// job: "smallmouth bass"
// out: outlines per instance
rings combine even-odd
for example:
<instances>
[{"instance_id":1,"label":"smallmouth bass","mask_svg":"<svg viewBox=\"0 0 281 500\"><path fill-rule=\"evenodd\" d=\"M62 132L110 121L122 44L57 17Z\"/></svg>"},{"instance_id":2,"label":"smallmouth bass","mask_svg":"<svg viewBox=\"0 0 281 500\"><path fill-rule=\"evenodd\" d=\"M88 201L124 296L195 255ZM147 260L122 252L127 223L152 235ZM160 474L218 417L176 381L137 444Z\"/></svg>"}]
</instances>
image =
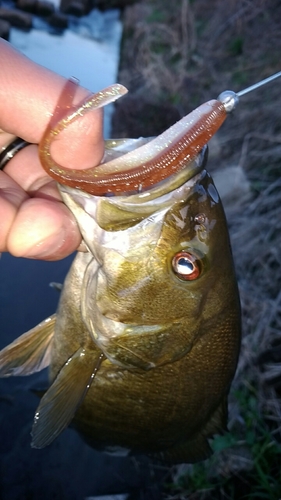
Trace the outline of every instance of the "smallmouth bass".
<instances>
[{"instance_id":1,"label":"smallmouth bass","mask_svg":"<svg viewBox=\"0 0 281 500\"><path fill-rule=\"evenodd\" d=\"M212 453L207 438L227 428L227 394L236 369L240 343L240 306L227 228L222 205L210 175L205 171L206 149L182 156L183 169L169 173L169 177L139 192L119 193L112 197L86 193L75 186L59 185L63 200L75 216L88 251L78 252L65 281L57 313L18 339L0 353L0 376L28 375L49 365L50 387L43 397L36 412L33 427L33 446L40 448L50 444L70 422L93 447L110 451L117 449L147 454L171 463L193 462L207 458ZM134 153L144 158L152 144L145 140L122 140L107 142L107 158L114 163L118 175L120 163ZM46 135L41 150L46 154Z\"/></svg>"}]
</instances>

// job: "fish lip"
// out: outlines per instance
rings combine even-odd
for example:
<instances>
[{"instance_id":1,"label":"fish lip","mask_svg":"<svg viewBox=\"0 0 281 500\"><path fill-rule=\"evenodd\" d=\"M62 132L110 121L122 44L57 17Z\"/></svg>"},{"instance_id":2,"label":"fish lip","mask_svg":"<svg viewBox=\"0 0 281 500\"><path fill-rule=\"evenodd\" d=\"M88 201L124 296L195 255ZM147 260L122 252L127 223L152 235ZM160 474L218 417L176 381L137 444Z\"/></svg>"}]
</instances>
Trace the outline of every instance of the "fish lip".
<instances>
[{"instance_id":1,"label":"fish lip","mask_svg":"<svg viewBox=\"0 0 281 500\"><path fill-rule=\"evenodd\" d=\"M195 159L180 171L174 174L152 186L139 192L124 193L116 195L112 195L108 196L104 195L94 195L90 194L85 191L62 184L57 184L62 195L69 195L74 198L95 199L107 199L114 203L125 205L133 204L134 205L143 204L150 200L152 202L166 196L171 196L173 192L187 184L191 186L197 182L205 168L208 157L208 145L204 146ZM191 164L194 164L194 172L191 176L192 169L190 168Z\"/></svg>"},{"instance_id":2,"label":"fish lip","mask_svg":"<svg viewBox=\"0 0 281 500\"><path fill-rule=\"evenodd\" d=\"M64 185L59 185L60 192L65 203L78 219L81 208L95 223L95 231L99 225L97 214L101 203L105 201L118 209L129 211L136 215L145 213L147 217L163 209L168 210L173 203L187 199L196 185L206 174L206 170L204 169L189 179L182 182L177 185L172 185L170 189L165 189L161 192L160 188L154 188L148 191L142 193L123 196L105 197L92 195L76 188L72 188ZM86 237L82 232L85 239Z\"/></svg>"}]
</instances>

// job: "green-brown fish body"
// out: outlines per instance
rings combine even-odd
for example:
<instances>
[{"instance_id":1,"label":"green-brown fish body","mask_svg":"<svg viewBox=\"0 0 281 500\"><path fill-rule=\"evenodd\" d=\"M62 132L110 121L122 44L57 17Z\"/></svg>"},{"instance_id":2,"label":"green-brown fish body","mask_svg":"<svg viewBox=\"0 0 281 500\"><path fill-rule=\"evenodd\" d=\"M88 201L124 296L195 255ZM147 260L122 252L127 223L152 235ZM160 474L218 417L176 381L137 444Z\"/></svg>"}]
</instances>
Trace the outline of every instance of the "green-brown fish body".
<instances>
[{"instance_id":1,"label":"green-brown fish body","mask_svg":"<svg viewBox=\"0 0 281 500\"><path fill-rule=\"evenodd\" d=\"M71 422L90 444L98 448L111 451L116 448L155 456L173 463L192 462L207 458L211 451L207 438L226 428L228 391L235 372L240 344L240 307L226 222L222 205L212 180L207 171L192 165L162 184L142 193L113 197L93 196L65 186L61 188L64 201L75 215L88 250L77 254L64 284L57 315L44 322L0 353L0 368L3 376L31 373L49 364L51 386L42 399L35 416L33 431L33 445L38 448L47 445Z\"/></svg>"}]
</instances>

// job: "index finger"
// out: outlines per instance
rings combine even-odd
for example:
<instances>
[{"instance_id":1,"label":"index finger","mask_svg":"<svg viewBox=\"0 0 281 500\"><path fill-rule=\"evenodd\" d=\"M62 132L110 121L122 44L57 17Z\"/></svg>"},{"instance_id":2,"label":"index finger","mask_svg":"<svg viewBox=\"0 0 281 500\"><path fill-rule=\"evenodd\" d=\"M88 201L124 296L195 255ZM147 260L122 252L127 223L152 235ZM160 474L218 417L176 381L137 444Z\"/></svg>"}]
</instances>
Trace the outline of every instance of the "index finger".
<instances>
[{"instance_id":1,"label":"index finger","mask_svg":"<svg viewBox=\"0 0 281 500\"><path fill-rule=\"evenodd\" d=\"M0 39L0 65L1 69L0 76L0 128L11 134L18 136L29 142L38 144L46 128L66 81L64 78L33 62L18 52L9 44ZM67 130L62 133L59 141L54 145L56 149L56 156L60 158L60 163L71 168L88 168L98 164L103 156L102 110L93 110L93 111L69 126ZM74 104L78 103L90 93L86 89L79 87L74 98Z\"/></svg>"}]
</instances>

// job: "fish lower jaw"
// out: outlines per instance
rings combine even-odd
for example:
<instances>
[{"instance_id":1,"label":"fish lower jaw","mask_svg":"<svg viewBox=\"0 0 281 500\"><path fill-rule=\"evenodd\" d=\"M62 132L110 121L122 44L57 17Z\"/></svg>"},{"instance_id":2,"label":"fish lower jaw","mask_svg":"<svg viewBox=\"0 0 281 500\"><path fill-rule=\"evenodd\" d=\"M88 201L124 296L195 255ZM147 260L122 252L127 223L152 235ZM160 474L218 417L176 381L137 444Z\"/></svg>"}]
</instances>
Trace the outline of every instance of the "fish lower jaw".
<instances>
[{"instance_id":1,"label":"fish lower jaw","mask_svg":"<svg viewBox=\"0 0 281 500\"><path fill-rule=\"evenodd\" d=\"M91 321L91 333L93 338L96 343L101 342L106 346L112 339L117 338L122 336L135 335L139 335L145 333L154 333L158 332L163 329L163 326L159 324L152 325L142 324L141 325L125 323L111 319L104 315L98 312L94 321Z\"/></svg>"}]
</instances>

